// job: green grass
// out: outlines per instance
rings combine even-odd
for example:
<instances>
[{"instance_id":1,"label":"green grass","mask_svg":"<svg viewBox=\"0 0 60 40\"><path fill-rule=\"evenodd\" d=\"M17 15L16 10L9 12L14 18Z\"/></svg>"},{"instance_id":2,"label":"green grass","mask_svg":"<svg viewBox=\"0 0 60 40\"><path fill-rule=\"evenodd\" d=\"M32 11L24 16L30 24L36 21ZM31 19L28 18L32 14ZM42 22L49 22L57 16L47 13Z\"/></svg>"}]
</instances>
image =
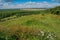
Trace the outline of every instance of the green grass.
<instances>
[{"instance_id":1,"label":"green grass","mask_svg":"<svg viewBox=\"0 0 60 40\"><path fill-rule=\"evenodd\" d=\"M39 29L45 31L45 32L52 32L55 33L55 35L57 36L58 39L57 40L59 40L60 39L60 15L46 14L43 15L43 14L37 14L37 15L28 15L28 16L17 17L19 18L11 19L11 20L8 20L3 22L0 22L0 25L5 29L6 32L8 30L8 32L11 31L12 31L11 34L14 34L15 31L19 29L19 30L22 30L23 31L22 35L19 36L21 36L24 35L24 32L25 30L28 30L27 33L28 35L30 36L29 38L27 36L28 40L29 40L30 37L33 37L33 39L32 40L38 40L39 38L36 37L34 38L34 37L29 35L29 33L28 32L31 31L33 29L34 30L35 29L36 32L36 29ZM19 29L21 27L21 29ZM27 29L25 27L27 27ZM30 30L30 28L32 29ZM9 28L10 30L8 30ZM5 27L5 28L4 27ZM29 30L28 29L29 29ZM8 34L8 33L7 33ZM10 34L9 34L10 35ZM26 34L25 35L26 35ZM24 36L23 37L24 37Z\"/></svg>"},{"instance_id":2,"label":"green grass","mask_svg":"<svg viewBox=\"0 0 60 40\"><path fill-rule=\"evenodd\" d=\"M60 10L59 12L60 8L60 7L58 7L54 8L45 10L36 10L38 11L34 10L36 11L31 10L27 10L13 9L6 9L0 10L0 40L60 40Z\"/></svg>"}]
</instances>

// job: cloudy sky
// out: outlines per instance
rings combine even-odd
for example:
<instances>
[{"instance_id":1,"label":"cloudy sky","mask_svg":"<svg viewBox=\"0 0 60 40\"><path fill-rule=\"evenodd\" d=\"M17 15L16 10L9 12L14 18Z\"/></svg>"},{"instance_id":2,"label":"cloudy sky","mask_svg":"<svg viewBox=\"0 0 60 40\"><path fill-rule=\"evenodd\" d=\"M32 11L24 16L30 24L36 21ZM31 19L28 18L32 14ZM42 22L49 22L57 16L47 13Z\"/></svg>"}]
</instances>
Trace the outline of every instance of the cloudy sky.
<instances>
[{"instance_id":1,"label":"cloudy sky","mask_svg":"<svg viewBox=\"0 0 60 40\"><path fill-rule=\"evenodd\" d=\"M0 0L0 9L9 9L13 8L11 9L18 8L51 8L56 6L60 6L60 0Z\"/></svg>"}]
</instances>

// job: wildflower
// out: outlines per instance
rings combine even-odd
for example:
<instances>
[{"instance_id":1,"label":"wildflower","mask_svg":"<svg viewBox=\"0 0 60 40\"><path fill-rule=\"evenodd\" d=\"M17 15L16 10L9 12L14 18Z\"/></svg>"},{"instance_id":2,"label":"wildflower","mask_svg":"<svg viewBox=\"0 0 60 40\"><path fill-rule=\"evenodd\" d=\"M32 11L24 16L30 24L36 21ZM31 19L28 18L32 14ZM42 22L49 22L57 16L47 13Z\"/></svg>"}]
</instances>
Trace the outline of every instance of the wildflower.
<instances>
[{"instance_id":1,"label":"wildflower","mask_svg":"<svg viewBox=\"0 0 60 40\"><path fill-rule=\"evenodd\" d=\"M52 35L50 32L49 36L51 37Z\"/></svg>"},{"instance_id":2,"label":"wildflower","mask_svg":"<svg viewBox=\"0 0 60 40\"><path fill-rule=\"evenodd\" d=\"M50 35L50 39L53 40L55 38L51 36Z\"/></svg>"},{"instance_id":3,"label":"wildflower","mask_svg":"<svg viewBox=\"0 0 60 40\"><path fill-rule=\"evenodd\" d=\"M46 37L49 38L49 36Z\"/></svg>"},{"instance_id":4,"label":"wildflower","mask_svg":"<svg viewBox=\"0 0 60 40\"><path fill-rule=\"evenodd\" d=\"M56 36L55 35L55 37L56 37Z\"/></svg>"},{"instance_id":5,"label":"wildflower","mask_svg":"<svg viewBox=\"0 0 60 40\"><path fill-rule=\"evenodd\" d=\"M42 35L43 37L44 35L44 31L40 31Z\"/></svg>"}]
</instances>

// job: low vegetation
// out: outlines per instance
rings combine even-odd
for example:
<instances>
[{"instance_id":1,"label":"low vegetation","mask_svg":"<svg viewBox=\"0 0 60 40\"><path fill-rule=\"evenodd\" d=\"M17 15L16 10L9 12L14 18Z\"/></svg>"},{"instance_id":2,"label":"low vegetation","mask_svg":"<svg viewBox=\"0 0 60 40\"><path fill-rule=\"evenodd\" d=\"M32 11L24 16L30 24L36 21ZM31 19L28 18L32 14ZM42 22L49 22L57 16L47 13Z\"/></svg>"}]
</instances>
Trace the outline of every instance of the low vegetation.
<instances>
[{"instance_id":1,"label":"low vegetation","mask_svg":"<svg viewBox=\"0 0 60 40\"><path fill-rule=\"evenodd\" d=\"M53 8L52 8L48 10L52 13L50 14L60 15L60 6Z\"/></svg>"},{"instance_id":2,"label":"low vegetation","mask_svg":"<svg viewBox=\"0 0 60 40\"><path fill-rule=\"evenodd\" d=\"M0 10L0 40L60 40L60 11L59 11L60 9L57 9L57 7L56 8L57 10L55 10L55 8L52 9L50 9L47 11L47 10L38 10L38 11L26 11L26 10L20 10L18 9L18 10ZM59 11L57 14L57 10ZM60 8L59 6L58 8ZM52 13L52 12L54 12ZM3 16L2 16L3 15Z\"/></svg>"}]
</instances>

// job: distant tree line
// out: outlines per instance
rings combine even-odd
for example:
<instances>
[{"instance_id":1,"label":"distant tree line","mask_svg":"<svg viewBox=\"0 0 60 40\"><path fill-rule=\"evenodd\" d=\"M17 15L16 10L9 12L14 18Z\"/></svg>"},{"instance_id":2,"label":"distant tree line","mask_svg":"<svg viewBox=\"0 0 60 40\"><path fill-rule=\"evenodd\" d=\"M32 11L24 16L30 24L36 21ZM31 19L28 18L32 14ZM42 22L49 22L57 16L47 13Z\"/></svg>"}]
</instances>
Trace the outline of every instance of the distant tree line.
<instances>
[{"instance_id":1,"label":"distant tree line","mask_svg":"<svg viewBox=\"0 0 60 40\"><path fill-rule=\"evenodd\" d=\"M18 9L20 10L14 9L16 10L12 9L9 9L11 10L7 9L5 10L0 10L0 19L6 18L12 16L17 15L15 16L19 17L27 15L38 14L41 12L39 11L30 11L22 10Z\"/></svg>"}]
</instances>

